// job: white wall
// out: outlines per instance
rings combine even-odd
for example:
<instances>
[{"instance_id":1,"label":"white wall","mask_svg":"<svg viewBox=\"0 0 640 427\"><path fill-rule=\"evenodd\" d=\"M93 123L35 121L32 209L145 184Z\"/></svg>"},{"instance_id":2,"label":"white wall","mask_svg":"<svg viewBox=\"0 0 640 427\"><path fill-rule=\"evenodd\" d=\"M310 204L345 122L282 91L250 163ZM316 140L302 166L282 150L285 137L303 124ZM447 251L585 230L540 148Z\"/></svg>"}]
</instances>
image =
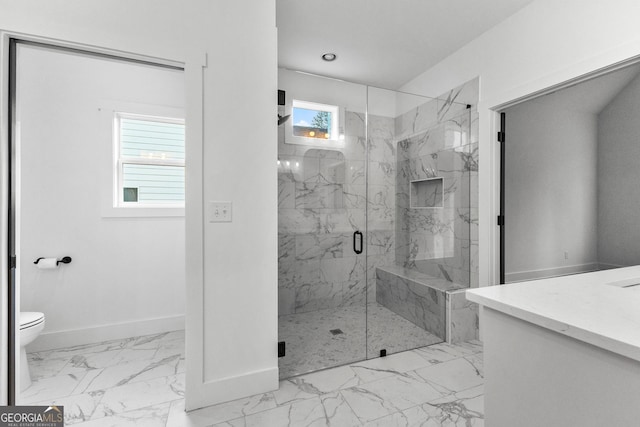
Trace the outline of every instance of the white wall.
<instances>
[{"instance_id":1,"label":"white wall","mask_svg":"<svg viewBox=\"0 0 640 427\"><path fill-rule=\"evenodd\" d=\"M361 84L351 83L339 80L312 75L281 68L278 68L278 89L286 91L286 104L290 105L292 99L335 105L346 108L349 111L363 113L366 111L366 95L367 87ZM395 107L391 98L392 107Z\"/></svg>"},{"instance_id":2,"label":"white wall","mask_svg":"<svg viewBox=\"0 0 640 427\"><path fill-rule=\"evenodd\" d=\"M184 328L185 303L184 264L184 216L168 217L113 218L107 208L113 205L113 119L115 111L184 118L184 72L98 58L20 45L18 52L17 114L20 128L19 149L20 185L18 271L21 287L21 311L40 311L46 314L46 326L42 335L30 348L35 351ZM39 257L60 257L70 255L74 261L55 270L40 270L32 263Z\"/></svg>"},{"instance_id":3,"label":"white wall","mask_svg":"<svg viewBox=\"0 0 640 427\"><path fill-rule=\"evenodd\" d=\"M276 389L278 385L277 350L277 47L274 0L246 0L206 3L210 9L204 11L208 30L205 34L210 61L204 75L204 109L203 202L225 200L233 202L233 223L204 223L204 364L205 396L191 396L195 405L209 397L222 401ZM188 234L187 257L190 250Z\"/></svg>"},{"instance_id":4,"label":"white wall","mask_svg":"<svg viewBox=\"0 0 640 427\"><path fill-rule=\"evenodd\" d=\"M352 112L363 113L367 110L369 114L384 117L395 118L414 108L429 102L432 98L416 94L406 94L392 90L375 87L298 72L282 68L278 68L278 88L287 91L287 105L289 105L293 95L297 99L341 106Z\"/></svg>"},{"instance_id":5,"label":"white wall","mask_svg":"<svg viewBox=\"0 0 640 427\"><path fill-rule=\"evenodd\" d=\"M480 77L480 149L479 171L480 187L480 236L480 285L484 286L497 283L497 196L496 117L490 109L548 87L630 58L640 54L640 28L636 22L640 12L640 3L634 0L617 0L604 3L598 0L569 0L560 2L552 0L537 0L405 85L402 90L421 93L442 93L478 76Z\"/></svg>"},{"instance_id":6,"label":"white wall","mask_svg":"<svg viewBox=\"0 0 640 427\"><path fill-rule=\"evenodd\" d=\"M640 229L638 225L638 212L640 212L640 169L637 164L640 157L640 93L640 77L636 77L598 116L599 132L598 161L599 186L598 215L598 254L600 263L614 265L635 265L640 263Z\"/></svg>"},{"instance_id":7,"label":"white wall","mask_svg":"<svg viewBox=\"0 0 640 427\"><path fill-rule=\"evenodd\" d=\"M186 405L188 409L275 389L278 385L277 356L277 215L276 133L277 47L274 0L248 0L220 2L166 0L162 2L143 0L133 3L123 0L99 3L80 0L27 0L20 2L0 0L0 29L9 30L133 54L185 63L187 143L186 271L187 275L187 354ZM233 201L233 222L224 224L204 223L208 210L203 202L212 200ZM0 96L6 101L6 74L2 74ZM2 47L3 72L9 62L5 43ZM6 123L3 118L2 139L6 151ZM6 118L5 102L1 102L0 111ZM2 274L2 285L5 290L7 274ZM252 132L246 132L249 119Z\"/></svg>"},{"instance_id":8,"label":"white wall","mask_svg":"<svg viewBox=\"0 0 640 427\"><path fill-rule=\"evenodd\" d=\"M519 104L506 110L506 126L508 137L506 148L506 203L505 210L506 256L506 281L531 279L591 269L597 260L597 115L593 113L560 109L543 97Z\"/></svg>"}]
</instances>

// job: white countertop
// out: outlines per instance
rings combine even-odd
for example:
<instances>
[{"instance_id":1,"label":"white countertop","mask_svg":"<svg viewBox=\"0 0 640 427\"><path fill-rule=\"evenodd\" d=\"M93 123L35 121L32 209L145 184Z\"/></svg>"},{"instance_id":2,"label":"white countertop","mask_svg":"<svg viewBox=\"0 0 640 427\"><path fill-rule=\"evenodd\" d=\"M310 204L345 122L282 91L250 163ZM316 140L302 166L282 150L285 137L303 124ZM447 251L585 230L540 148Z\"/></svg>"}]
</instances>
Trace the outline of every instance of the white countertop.
<instances>
[{"instance_id":1,"label":"white countertop","mask_svg":"<svg viewBox=\"0 0 640 427\"><path fill-rule=\"evenodd\" d=\"M466 292L467 299L492 309L636 360L640 362L640 286L624 288L607 284L623 281L623 284L640 283L640 266L634 266L617 269L546 279L473 289Z\"/></svg>"}]
</instances>

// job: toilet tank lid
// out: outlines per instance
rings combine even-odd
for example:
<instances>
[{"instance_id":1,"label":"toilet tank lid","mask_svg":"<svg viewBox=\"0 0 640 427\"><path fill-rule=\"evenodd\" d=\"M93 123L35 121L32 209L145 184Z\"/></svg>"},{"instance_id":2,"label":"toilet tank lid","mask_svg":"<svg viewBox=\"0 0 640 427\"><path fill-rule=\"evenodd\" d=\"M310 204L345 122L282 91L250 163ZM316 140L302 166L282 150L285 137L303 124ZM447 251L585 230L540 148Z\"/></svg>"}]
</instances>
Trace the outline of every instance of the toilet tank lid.
<instances>
[{"instance_id":1,"label":"toilet tank lid","mask_svg":"<svg viewBox=\"0 0 640 427\"><path fill-rule=\"evenodd\" d=\"M23 329L27 327L33 326L44 321L44 314L40 312L20 312L20 329Z\"/></svg>"}]
</instances>

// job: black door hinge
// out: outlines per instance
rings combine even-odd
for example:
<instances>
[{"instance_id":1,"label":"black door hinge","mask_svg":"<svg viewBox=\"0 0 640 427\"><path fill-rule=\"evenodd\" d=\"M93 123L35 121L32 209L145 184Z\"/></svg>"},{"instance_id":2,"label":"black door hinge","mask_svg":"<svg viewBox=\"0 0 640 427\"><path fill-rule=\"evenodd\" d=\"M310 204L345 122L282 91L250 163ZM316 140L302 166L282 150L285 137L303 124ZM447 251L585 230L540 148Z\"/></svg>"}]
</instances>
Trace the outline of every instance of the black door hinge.
<instances>
[{"instance_id":1,"label":"black door hinge","mask_svg":"<svg viewBox=\"0 0 640 427\"><path fill-rule=\"evenodd\" d=\"M278 357L285 357L286 347L285 342L283 341L279 342L278 343Z\"/></svg>"},{"instance_id":2,"label":"black door hinge","mask_svg":"<svg viewBox=\"0 0 640 427\"><path fill-rule=\"evenodd\" d=\"M497 133L498 142L505 142L505 132L501 131Z\"/></svg>"},{"instance_id":3,"label":"black door hinge","mask_svg":"<svg viewBox=\"0 0 640 427\"><path fill-rule=\"evenodd\" d=\"M497 225L499 226L503 226L505 223L505 219L503 215L499 215L497 218Z\"/></svg>"},{"instance_id":4,"label":"black door hinge","mask_svg":"<svg viewBox=\"0 0 640 427\"><path fill-rule=\"evenodd\" d=\"M14 254L14 256L10 256L9 264L9 268L12 269L16 268L17 266L17 258Z\"/></svg>"}]
</instances>

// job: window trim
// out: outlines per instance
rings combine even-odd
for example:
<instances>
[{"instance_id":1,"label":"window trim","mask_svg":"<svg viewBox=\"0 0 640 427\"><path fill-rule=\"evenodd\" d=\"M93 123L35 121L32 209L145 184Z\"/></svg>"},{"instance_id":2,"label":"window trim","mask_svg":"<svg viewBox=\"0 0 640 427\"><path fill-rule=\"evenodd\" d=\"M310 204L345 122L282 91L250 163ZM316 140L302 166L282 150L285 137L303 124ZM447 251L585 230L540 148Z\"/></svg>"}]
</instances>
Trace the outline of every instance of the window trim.
<instances>
[{"instance_id":1,"label":"window trim","mask_svg":"<svg viewBox=\"0 0 640 427\"><path fill-rule=\"evenodd\" d=\"M125 202L123 195L123 165L128 164L172 166L182 167L186 170L186 160L142 159L138 157L125 157L121 156L121 120L126 119L152 121L155 122L185 125L185 120L181 118L157 115L143 114L120 111L117 110L113 112L113 141L114 163L112 168L113 184L113 202L112 207L115 212L119 210L135 210L138 214L132 216L184 216L185 202L177 203L157 203ZM108 216L130 216L129 215L110 215ZM157 214L150 214L157 211Z\"/></svg>"},{"instance_id":2,"label":"window trim","mask_svg":"<svg viewBox=\"0 0 640 427\"><path fill-rule=\"evenodd\" d=\"M345 146L343 126L344 120L344 109L337 105L326 104L315 102L296 99L292 99L290 109L291 118L285 123L286 127L286 132L285 143L317 147L334 148L341 148ZM294 136L294 124L293 112L294 108L300 108L309 110L324 111L328 112L332 114L331 132L332 136L336 135L338 139L334 138L327 139L298 136Z\"/></svg>"}]
</instances>

